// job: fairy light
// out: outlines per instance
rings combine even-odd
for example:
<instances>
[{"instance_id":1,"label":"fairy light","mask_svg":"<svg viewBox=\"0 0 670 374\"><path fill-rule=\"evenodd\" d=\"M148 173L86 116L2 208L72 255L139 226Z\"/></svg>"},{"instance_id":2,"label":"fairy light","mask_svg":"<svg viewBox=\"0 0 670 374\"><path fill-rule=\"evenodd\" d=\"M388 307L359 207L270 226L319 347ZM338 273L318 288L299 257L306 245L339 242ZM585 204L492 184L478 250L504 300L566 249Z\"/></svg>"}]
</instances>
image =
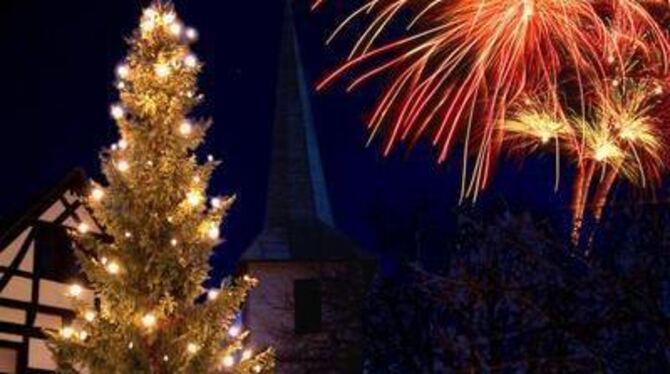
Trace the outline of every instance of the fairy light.
<instances>
[{"instance_id":1,"label":"fairy light","mask_svg":"<svg viewBox=\"0 0 670 374\"><path fill-rule=\"evenodd\" d=\"M214 160L214 156L210 154L210 155L207 156L207 160L210 162L213 162Z\"/></svg>"},{"instance_id":2,"label":"fairy light","mask_svg":"<svg viewBox=\"0 0 670 374\"><path fill-rule=\"evenodd\" d=\"M169 359L168 355L164 355L163 357L163 361L166 362L170 361L169 360Z\"/></svg>"},{"instance_id":3,"label":"fairy light","mask_svg":"<svg viewBox=\"0 0 670 374\"><path fill-rule=\"evenodd\" d=\"M219 295L219 291L217 290L211 289L213 290L209 290L207 294L208 300L213 301L217 299Z\"/></svg>"},{"instance_id":4,"label":"fairy light","mask_svg":"<svg viewBox=\"0 0 670 374\"><path fill-rule=\"evenodd\" d=\"M123 173L127 172L130 168L129 162L125 160L121 160L117 162L116 166L117 170Z\"/></svg>"},{"instance_id":5,"label":"fairy light","mask_svg":"<svg viewBox=\"0 0 670 374\"><path fill-rule=\"evenodd\" d=\"M176 20L176 15L174 12L170 11L170 12L165 13L162 18L162 20L165 24L169 25L174 23Z\"/></svg>"},{"instance_id":6,"label":"fairy light","mask_svg":"<svg viewBox=\"0 0 670 374\"><path fill-rule=\"evenodd\" d=\"M191 134L193 130L193 126L191 122L187 120L186 120L182 122L179 127L179 133L183 136L187 136Z\"/></svg>"},{"instance_id":7,"label":"fairy light","mask_svg":"<svg viewBox=\"0 0 670 374\"><path fill-rule=\"evenodd\" d=\"M176 239L172 239L171 241L171 245L174 247L176 247L178 244L178 240Z\"/></svg>"},{"instance_id":8,"label":"fairy light","mask_svg":"<svg viewBox=\"0 0 670 374\"><path fill-rule=\"evenodd\" d=\"M250 349L246 349L242 354L241 361L245 361L250 359L253 355L253 351Z\"/></svg>"},{"instance_id":9,"label":"fairy light","mask_svg":"<svg viewBox=\"0 0 670 374\"><path fill-rule=\"evenodd\" d=\"M81 286L77 284L74 284L70 286L68 290L68 295L75 298L79 297L82 293L83 290Z\"/></svg>"},{"instance_id":10,"label":"fairy light","mask_svg":"<svg viewBox=\"0 0 670 374\"><path fill-rule=\"evenodd\" d=\"M212 198L211 203L212 207L216 209L220 209L223 205L223 202L221 198Z\"/></svg>"},{"instance_id":11,"label":"fairy light","mask_svg":"<svg viewBox=\"0 0 670 374\"><path fill-rule=\"evenodd\" d=\"M124 117L125 113L125 111L122 106L118 104L115 104L110 107L110 114L114 119L118 120Z\"/></svg>"},{"instance_id":12,"label":"fairy light","mask_svg":"<svg viewBox=\"0 0 670 374\"><path fill-rule=\"evenodd\" d=\"M134 344L133 342L129 342L128 347L129 350L132 350L134 348Z\"/></svg>"},{"instance_id":13,"label":"fairy light","mask_svg":"<svg viewBox=\"0 0 670 374\"><path fill-rule=\"evenodd\" d=\"M88 333L87 332L82 330L82 331L79 332L79 338L81 341L85 341L88 337Z\"/></svg>"},{"instance_id":14,"label":"fairy light","mask_svg":"<svg viewBox=\"0 0 670 374\"><path fill-rule=\"evenodd\" d=\"M62 328L60 332L61 336L66 339L70 339L75 333L75 331L72 327L68 326L63 328Z\"/></svg>"},{"instance_id":15,"label":"fairy light","mask_svg":"<svg viewBox=\"0 0 670 374\"><path fill-rule=\"evenodd\" d=\"M154 71L156 75L160 78L165 78L170 75L171 71L170 66L164 63L159 63L154 66Z\"/></svg>"},{"instance_id":16,"label":"fairy light","mask_svg":"<svg viewBox=\"0 0 670 374\"><path fill-rule=\"evenodd\" d=\"M260 364L256 364L253 368L254 372L259 373L261 372L262 368Z\"/></svg>"},{"instance_id":17,"label":"fairy light","mask_svg":"<svg viewBox=\"0 0 670 374\"><path fill-rule=\"evenodd\" d=\"M235 363L234 357L230 355L226 355L223 359L222 362L225 367L232 367Z\"/></svg>"},{"instance_id":18,"label":"fairy light","mask_svg":"<svg viewBox=\"0 0 670 374\"><path fill-rule=\"evenodd\" d=\"M94 311L90 310L89 310L84 313L84 319L89 323L94 321L96 317L96 313Z\"/></svg>"},{"instance_id":19,"label":"fairy light","mask_svg":"<svg viewBox=\"0 0 670 374\"><path fill-rule=\"evenodd\" d=\"M200 346L192 342L187 344L187 352L190 354L195 354L200 350Z\"/></svg>"},{"instance_id":20,"label":"fairy light","mask_svg":"<svg viewBox=\"0 0 670 374\"><path fill-rule=\"evenodd\" d=\"M120 266L117 262L113 261L111 262L109 262L106 267L107 272L112 275L117 275L120 271Z\"/></svg>"},{"instance_id":21,"label":"fairy light","mask_svg":"<svg viewBox=\"0 0 670 374\"><path fill-rule=\"evenodd\" d=\"M132 233L128 231L127 230L124 234L125 238L130 238L132 237Z\"/></svg>"},{"instance_id":22,"label":"fairy light","mask_svg":"<svg viewBox=\"0 0 670 374\"><path fill-rule=\"evenodd\" d=\"M95 201L100 201L104 198L105 192L100 188L94 188L91 194L92 199Z\"/></svg>"},{"instance_id":23,"label":"fairy light","mask_svg":"<svg viewBox=\"0 0 670 374\"><path fill-rule=\"evenodd\" d=\"M232 325L228 331L229 336L230 336L234 338L238 336L241 332L241 327L237 325Z\"/></svg>"},{"instance_id":24,"label":"fairy light","mask_svg":"<svg viewBox=\"0 0 670 374\"><path fill-rule=\"evenodd\" d=\"M106 265L108 262L108 258L104 256L102 257L101 257L100 261L102 265Z\"/></svg>"},{"instance_id":25,"label":"fairy light","mask_svg":"<svg viewBox=\"0 0 670 374\"><path fill-rule=\"evenodd\" d=\"M121 79L125 79L129 76L130 72L130 69L128 65L126 64L122 64L116 67L116 75Z\"/></svg>"},{"instance_id":26,"label":"fairy light","mask_svg":"<svg viewBox=\"0 0 670 374\"><path fill-rule=\"evenodd\" d=\"M208 237L213 240L218 240L220 236L220 230L217 224L212 224L207 233Z\"/></svg>"},{"instance_id":27,"label":"fairy light","mask_svg":"<svg viewBox=\"0 0 670 374\"><path fill-rule=\"evenodd\" d=\"M128 147L128 141L124 139L120 139L122 140L119 140L118 145L119 149L124 150Z\"/></svg>"},{"instance_id":28,"label":"fairy light","mask_svg":"<svg viewBox=\"0 0 670 374\"><path fill-rule=\"evenodd\" d=\"M78 227L78 231L82 234L85 234L89 232L90 231L90 227L88 224L84 223L80 223Z\"/></svg>"},{"instance_id":29,"label":"fairy light","mask_svg":"<svg viewBox=\"0 0 670 374\"><path fill-rule=\"evenodd\" d=\"M194 207L199 205L201 203L202 199L202 195L199 191L193 190L194 191L190 191L187 195L187 200L189 204L190 205Z\"/></svg>"},{"instance_id":30,"label":"fairy light","mask_svg":"<svg viewBox=\"0 0 670 374\"><path fill-rule=\"evenodd\" d=\"M187 67L192 68L193 68L197 67L198 63L198 60L196 56L192 54L188 54L184 59L184 63Z\"/></svg>"},{"instance_id":31,"label":"fairy light","mask_svg":"<svg viewBox=\"0 0 670 374\"><path fill-rule=\"evenodd\" d=\"M169 27L170 32L175 36L177 36L177 37L181 35L183 28L180 22L173 22Z\"/></svg>"},{"instance_id":32,"label":"fairy light","mask_svg":"<svg viewBox=\"0 0 670 374\"><path fill-rule=\"evenodd\" d=\"M198 33L196 29L191 27L190 27L185 30L185 35L188 40L193 41L197 40L198 36Z\"/></svg>"},{"instance_id":33,"label":"fairy light","mask_svg":"<svg viewBox=\"0 0 670 374\"><path fill-rule=\"evenodd\" d=\"M156 323L157 323L157 319L155 315L151 313L147 313L149 314L146 314L142 317L141 322L144 327L149 329L155 327Z\"/></svg>"}]
</instances>

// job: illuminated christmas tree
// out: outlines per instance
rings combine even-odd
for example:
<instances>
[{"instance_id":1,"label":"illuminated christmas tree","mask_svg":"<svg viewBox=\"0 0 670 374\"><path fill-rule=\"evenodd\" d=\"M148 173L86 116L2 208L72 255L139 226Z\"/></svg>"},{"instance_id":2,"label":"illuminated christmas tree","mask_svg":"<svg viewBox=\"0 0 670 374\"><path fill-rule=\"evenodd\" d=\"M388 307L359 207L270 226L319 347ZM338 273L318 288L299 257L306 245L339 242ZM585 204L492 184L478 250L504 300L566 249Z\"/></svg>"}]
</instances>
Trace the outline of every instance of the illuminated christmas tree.
<instances>
[{"instance_id":1,"label":"illuminated christmas tree","mask_svg":"<svg viewBox=\"0 0 670 374\"><path fill-rule=\"evenodd\" d=\"M273 359L271 350L256 354L244 344L247 333L235 324L237 314L255 280L245 276L219 289L205 290L202 285L207 280L211 251L220 241L220 222L234 199L222 197L207 199L207 185L217 163L210 155L204 163L199 163L193 151L202 143L209 123L188 118L188 114L202 99L195 86L202 65L188 47L197 37L197 32L181 23L171 5L157 3L144 11L139 29L130 40L130 55L116 70L121 101L110 108L122 139L102 154L102 166L108 184L93 184L87 202L106 232L104 236L94 235L84 223L73 236L81 249L77 253L82 268L99 301L95 306L76 299L82 292L81 285L71 285L70 294L78 305L79 315L58 332L50 332L50 346L62 372L121 373L205 373L210 372L263 373L272 371Z\"/></svg>"}]
</instances>

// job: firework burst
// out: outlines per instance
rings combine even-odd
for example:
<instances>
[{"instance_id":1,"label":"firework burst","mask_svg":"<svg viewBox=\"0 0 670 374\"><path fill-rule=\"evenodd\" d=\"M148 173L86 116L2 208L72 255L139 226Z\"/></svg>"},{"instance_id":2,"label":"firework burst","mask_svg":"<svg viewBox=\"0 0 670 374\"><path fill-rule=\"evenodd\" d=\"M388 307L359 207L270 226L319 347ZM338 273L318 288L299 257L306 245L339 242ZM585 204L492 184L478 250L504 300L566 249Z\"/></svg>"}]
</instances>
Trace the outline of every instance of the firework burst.
<instances>
[{"instance_id":1,"label":"firework burst","mask_svg":"<svg viewBox=\"0 0 670 374\"><path fill-rule=\"evenodd\" d=\"M644 188L657 185L666 171L668 144L663 126L667 123L670 106L668 98L670 46L666 32L656 19L670 19L666 1L600 0L361 0L361 6L345 18L328 39L329 43L348 28L360 31L345 62L317 84L320 91L337 81L348 80L348 90L352 90L371 80L386 76L387 82L369 119L370 139L380 136L385 139L384 154L388 154L398 143L412 144L427 137L438 150L438 162L444 162L458 144L463 147L461 197L475 199L488 182L496 160L502 150L524 157L539 151L553 152L556 160L556 189L559 182L561 158L571 161L577 170L574 182L572 207L575 232L573 238L577 243L587 204L593 207L589 212L598 221L614 183L621 178ZM390 30L397 30L399 26L405 31L388 43ZM325 0L314 0L314 8L324 5Z\"/></svg>"}]
</instances>

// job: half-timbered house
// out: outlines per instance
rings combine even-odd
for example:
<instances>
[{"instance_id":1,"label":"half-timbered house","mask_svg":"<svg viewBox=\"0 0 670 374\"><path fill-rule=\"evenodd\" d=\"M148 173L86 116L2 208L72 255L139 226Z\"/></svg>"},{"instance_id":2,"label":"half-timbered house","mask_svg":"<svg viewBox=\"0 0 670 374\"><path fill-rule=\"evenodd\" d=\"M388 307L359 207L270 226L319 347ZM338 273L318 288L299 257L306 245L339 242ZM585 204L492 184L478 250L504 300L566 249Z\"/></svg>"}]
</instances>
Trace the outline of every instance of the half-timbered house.
<instances>
[{"instance_id":1,"label":"half-timbered house","mask_svg":"<svg viewBox=\"0 0 670 374\"><path fill-rule=\"evenodd\" d=\"M86 188L86 181L83 171L74 171L10 226L0 232L0 373L45 373L54 371L56 366L47 347L43 329L59 329L74 317L72 300L67 296L68 287L74 282L83 282L79 274L68 231L85 223L92 232L100 233L100 228L88 210L81 202L80 196ZM81 298L92 301L93 293L84 287Z\"/></svg>"}]
</instances>

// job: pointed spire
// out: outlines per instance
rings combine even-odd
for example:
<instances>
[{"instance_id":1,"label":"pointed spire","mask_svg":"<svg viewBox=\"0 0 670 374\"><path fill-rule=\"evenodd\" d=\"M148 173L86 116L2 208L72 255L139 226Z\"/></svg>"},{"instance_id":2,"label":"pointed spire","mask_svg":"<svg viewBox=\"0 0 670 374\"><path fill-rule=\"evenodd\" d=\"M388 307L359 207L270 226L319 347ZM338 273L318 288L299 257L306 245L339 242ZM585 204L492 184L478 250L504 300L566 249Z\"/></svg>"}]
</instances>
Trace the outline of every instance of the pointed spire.
<instances>
[{"instance_id":1,"label":"pointed spire","mask_svg":"<svg viewBox=\"0 0 670 374\"><path fill-rule=\"evenodd\" d=\"M276 106L271 167L267 199L266 230L286 227L293 222L311 223L318 221L329 226L334 226L327 190L322 168L317 137L313 123L310 102L310 89L305 79L296 33L291 2L287 0L284 13L276 99Z\"/></svg>"}]
</instances>

